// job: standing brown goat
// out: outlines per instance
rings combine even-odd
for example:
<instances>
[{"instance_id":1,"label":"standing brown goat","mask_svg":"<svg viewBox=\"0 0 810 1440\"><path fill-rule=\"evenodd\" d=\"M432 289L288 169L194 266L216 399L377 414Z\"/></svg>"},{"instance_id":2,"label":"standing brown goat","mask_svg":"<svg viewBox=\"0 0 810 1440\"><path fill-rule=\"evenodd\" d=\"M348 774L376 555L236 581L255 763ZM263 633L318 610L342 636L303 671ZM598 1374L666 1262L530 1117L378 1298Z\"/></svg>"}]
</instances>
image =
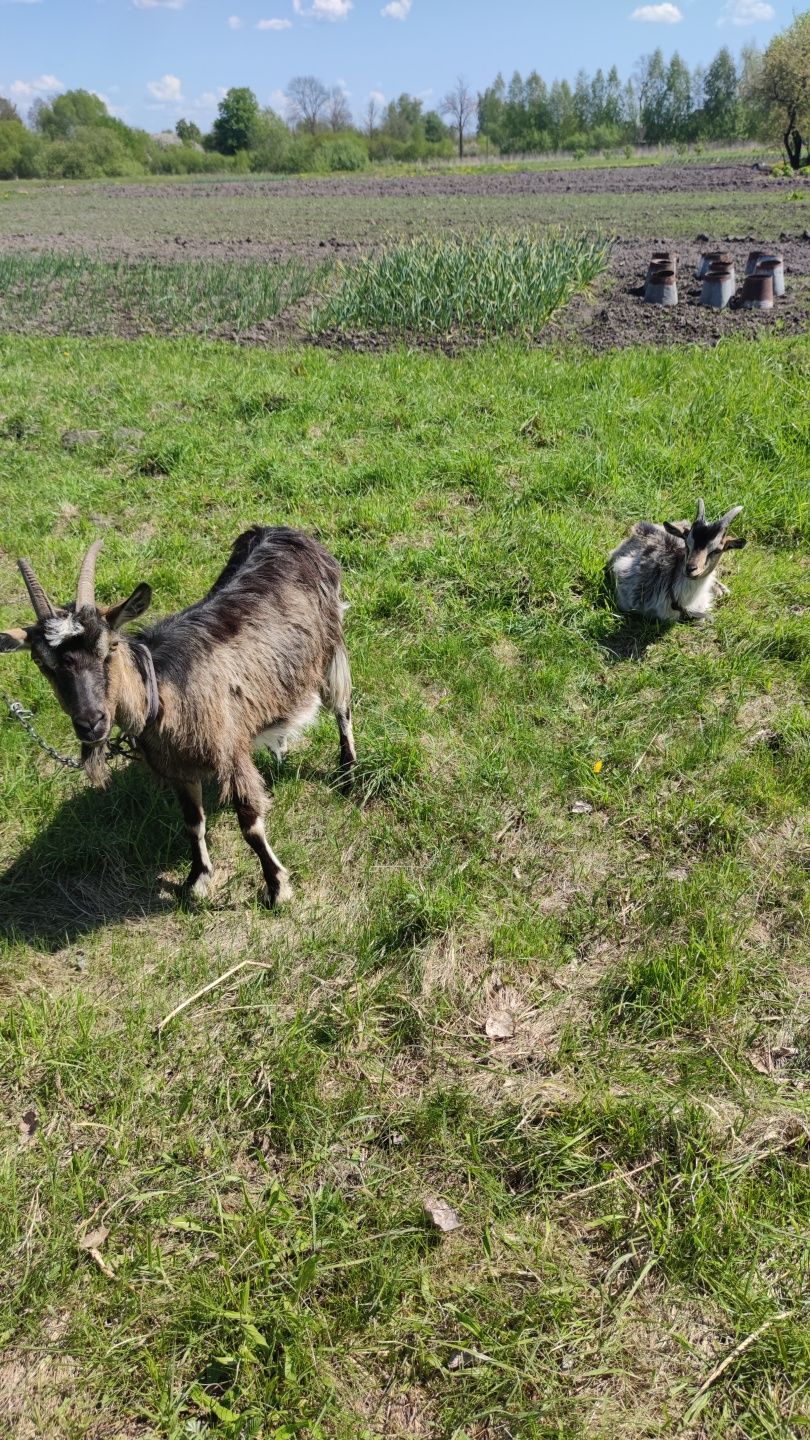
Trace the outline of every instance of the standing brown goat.
<instances>
[{"instance_id":1,"label":"standing brown goat","mask_svg":"<svg viewBox=\"0 0 810 1440\"><path fill-rule=\"evenodd\" d=\"M154 771L172 784L179 799L192 848L192 866L185 888L198 897L207 893L213 871L206 844L201 781L214 777L222 799L234 805L244 839L259 857L271 905L290 897L289 875L266 839L264 819L268 797L251 755L252 747L264 744L283 757L290 739L314 720L322 702L333 710L339 727L341 773L347 782L356 760L351 719L351 679L343 635L339 564L317 541L293 529L253 527L238 537L224 570L203 599L130 638L120 627L143 614L151 600L150 586L141 583L129 598L104 610L95 605L95 567L101 539L89 548L81 567L74 603L54 608L27 560L18 562L37 618L33 625L0 633L0 651L27 650L51 684L80 741L86 771L95 784L107 783L106 742L114 723L136 738L138 751Z\"/></svg>"}]
</instances>

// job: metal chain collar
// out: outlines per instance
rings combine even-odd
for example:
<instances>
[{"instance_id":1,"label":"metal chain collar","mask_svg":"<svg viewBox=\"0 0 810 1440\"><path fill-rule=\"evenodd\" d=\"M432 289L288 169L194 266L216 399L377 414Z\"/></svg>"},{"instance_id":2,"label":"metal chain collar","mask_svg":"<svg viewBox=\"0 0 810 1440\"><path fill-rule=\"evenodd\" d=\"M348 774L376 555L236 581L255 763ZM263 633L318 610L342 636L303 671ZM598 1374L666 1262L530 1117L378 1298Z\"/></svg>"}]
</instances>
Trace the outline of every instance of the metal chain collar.
<instances>
[{"instance_id":1,"label":"metal chain collar","mask_svg":"<svg viewBox=\"0 0 810 1440\"><path fill-rule=\"evenodd\" d=\"M9 712L18 722L42 751L62 766L70 769L79 770L83 769L83 762L73 757L63 755L39 735L32 722L32 712L22 705L21 701L14 701L2 690L2 698ZM134 738L129 735L124 734L106 742L106 750L109 758L121 757L127 760L134 760L137 756L137 748Z\"/></svg>"}]
</instances>

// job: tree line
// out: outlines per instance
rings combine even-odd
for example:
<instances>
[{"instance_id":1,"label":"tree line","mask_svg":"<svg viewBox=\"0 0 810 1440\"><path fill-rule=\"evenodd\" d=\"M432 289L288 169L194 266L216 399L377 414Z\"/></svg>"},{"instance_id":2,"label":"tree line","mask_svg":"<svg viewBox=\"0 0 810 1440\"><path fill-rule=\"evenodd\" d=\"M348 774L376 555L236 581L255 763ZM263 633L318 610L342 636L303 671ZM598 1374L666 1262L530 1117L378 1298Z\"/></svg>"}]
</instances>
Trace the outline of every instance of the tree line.
<instances>
[{"instance_id":1,"label":"tree line","mask_svg":"<svg viewBox=\"0 0 810 1440\"><path fill-rule=\"evenodd\" d=\"M758 138L764 125L758 85L764 56L754 46L745 47L738 63L725 46L707 67L690 68L677 51L667 63L660 48L640 61L634 76L623 82L615 66L606 73L600 68L593 77L580 70L574 85L558 80L549 86L535 70L524 78L517 71L507 84L501 75L478 97L478 134L485 136L500 150L516 154L566 149L609 149L628 144L682 144L706 141L734 141Z\"/></svg>"},{"instance_id":2,"label":"tree line","mask_svg":"<svg viewBox=\"0 0 810 1440\"><path fill-rule=\"evenodd\" d=\"M406 93L387 103L372 94L361 117L353 116L343 89L326 87L316 76L295 76L286 88L287 116L261 105L251 88L235 86L222 98L212 128L205 134L196 123L182 117L173 131L154 136L111 115L101 97L83 90L68 91L49 101L36 101L25 122L12 102L0 95L0 178L88 178L156 173L353 171L377 161L421 161L463 154L474 132L479 149L496 154L603 151L630 146L777 139L794 171L810 164L810 11L805 11L762 52L748 45L737 60L724 46L708 66L691 69L677 52L667 62L659 49L640 60L633 76L623 81L616 68L549 84L534 70L524 78L518 71L507 83L501 74L477 96L461 77L436 108L426 110L421 99Z\"/></svg>"}]
</instances>

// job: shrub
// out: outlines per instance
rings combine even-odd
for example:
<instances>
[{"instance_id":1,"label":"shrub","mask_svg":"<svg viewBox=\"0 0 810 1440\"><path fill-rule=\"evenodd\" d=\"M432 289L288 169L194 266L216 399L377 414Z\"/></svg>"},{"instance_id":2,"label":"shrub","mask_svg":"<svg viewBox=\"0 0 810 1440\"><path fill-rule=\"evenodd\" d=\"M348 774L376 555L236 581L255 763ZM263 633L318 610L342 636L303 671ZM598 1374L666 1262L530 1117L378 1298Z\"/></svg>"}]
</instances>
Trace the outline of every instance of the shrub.
<instances>
[{"instance_id":1,"label":"shrub","mask_svg":"<svg viewBox=\"0 0 810 1440\"><path fill-rule=\"evenodd\" d=\"M231 172L234 168L234 158L214 152L201 151L185 145L173 146L164 146L156 145L149 156L148 167L152 173L173 175L178 174L210 174Z\"/></svg>"},{"instance_id":2,"label":"shrub","mask_svg":"<svg viewBox=\"0 0 810 1440\"><path fill-rule=\"evenodd\" d=\"M367 151L359 140L347 135L325 146L327 168L334 172L345 172L358 171L366 168L369 162Z\"/></svg>"}]
</instances>

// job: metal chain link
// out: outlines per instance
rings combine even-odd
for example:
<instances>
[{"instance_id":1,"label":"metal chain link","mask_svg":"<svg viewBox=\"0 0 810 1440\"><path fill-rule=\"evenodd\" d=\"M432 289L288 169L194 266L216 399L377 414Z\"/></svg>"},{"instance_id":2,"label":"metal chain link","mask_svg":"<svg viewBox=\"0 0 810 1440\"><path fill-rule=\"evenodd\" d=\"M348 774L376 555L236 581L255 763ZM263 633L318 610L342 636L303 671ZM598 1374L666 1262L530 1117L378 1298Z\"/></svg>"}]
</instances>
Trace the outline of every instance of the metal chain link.
<instances>
[{"instance_id":1,"label":"metal chain link","mask_svg":"<svg viewBox=\"0 0 810 1440\"><path fill-rule=\"evenodd\" d=\"M63 755L39 735L32 722L32 712L23 706L21 702L12 700L4 691L0 691L3 700L9 712L19 723L41 750L51 758L64 767L76 770L84 769L83 762L75 758ZM119 757L129 760L137 759L137 746L132 736L125 734L107 741L106 750L110 758Z\"/></svg>"}]
</instances>

